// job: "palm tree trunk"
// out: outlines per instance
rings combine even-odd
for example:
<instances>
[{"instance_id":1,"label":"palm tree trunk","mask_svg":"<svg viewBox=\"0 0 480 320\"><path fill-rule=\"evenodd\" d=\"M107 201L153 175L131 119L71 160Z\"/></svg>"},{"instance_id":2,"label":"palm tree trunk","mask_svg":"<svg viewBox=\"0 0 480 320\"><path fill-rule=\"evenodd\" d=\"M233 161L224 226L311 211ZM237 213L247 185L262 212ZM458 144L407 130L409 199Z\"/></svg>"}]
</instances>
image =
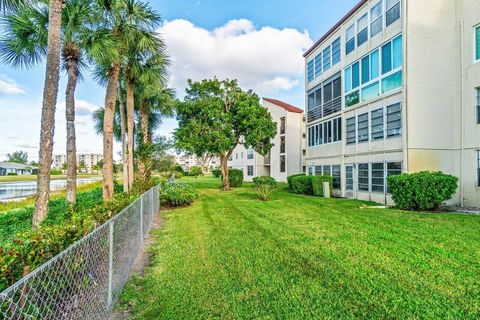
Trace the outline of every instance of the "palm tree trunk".
<instances>
[{"instance_id":1,"label":"palm tree trunk","mask_svg":"<svg viewBox=\"0 0 480 320\"><path fill-rule=\"evenodd\" d=\"M46 69L46 74L44 88L41 121L41 127L39 151L39 160L37 182L37 190L36 194L35 207L33 215L32 227L34 230L40 227L40 223L48 216L48 203L50 191L50 174L52 159L54 130L55 122L55 114L57 99L59 80L61 21L63 0L51 0L49 3L49 18L48 41Z\"/></svg>"},{"instance_id":2,"label":"palm tree trunk","mask_svg":"<svg viewBox=\"0 0 480 320\"><path fill-rule=\"evenodd\" d=\"M75 59L68 59L67 66L68 80L66 92L66 120L67 142L67 185L66 198L68 203L72 205L76 203L76 194L77 172L76 149L75 119L75 93L78 76L78 61Z\"/></svg>"},{"instance_id":3,"label":"palm tree trunk","mask_svg":"<svg viewBox=\"0 0 480 320\"><path fill-rule=\"evenodd\" d=\"M123 101L122 90L122 86L120 81L118 87L118 94L120 114L121 124L122 146L122 157L124 182L123 185L125 193L128 193L130 189L129 188L128 154L127 139L127 126L125 116L126 118L125 110L125 106Z\"/></svg>"},{"instance_id":4,"label":"palm tree trunk","mask_svg":"<svg viewBox=\"0 0 480 320\"><path fill-rule=\"evenodd\" d=\"M128 137L127 141L128 149L128 169L129 189L131 189L133 184L134 178L134 85L133 81L127 80L126 88L127 98L127 108L126 112L127 116L127 127Z\"/></svg>"},{"instance_id":5,"label":"palm tree trunk","mask_svg":"<svg viewBox=\"0 0 480 320\"><path fill-rule=\"evenodd\" d=\"M140 124L142 135L142 151L139 157L138 166L138 174L141 181L148 181L150 177L150 170L151 166L148 162L151 160L150 149L150 141L149 134L150 136L149 123L149 114L148 105L142 102L139 107L140 115Z\"/></svg>"},{"instance_id":6,"label":"palm tree trunk","mask_svg":"<svg viewBox=\"0 0 480 320\"><path fill-rule=\"evenodd\" d=\"M104 126L103 128L104 132L103 151L104 156L103 175L103 182L102 186L103 190L103 199L106 201L112 199L114 193L113 172L113 124L116 102L116 95L120 69L119 64L113 64L109 71L105 102Z\"/></svg>"}]
</instances>

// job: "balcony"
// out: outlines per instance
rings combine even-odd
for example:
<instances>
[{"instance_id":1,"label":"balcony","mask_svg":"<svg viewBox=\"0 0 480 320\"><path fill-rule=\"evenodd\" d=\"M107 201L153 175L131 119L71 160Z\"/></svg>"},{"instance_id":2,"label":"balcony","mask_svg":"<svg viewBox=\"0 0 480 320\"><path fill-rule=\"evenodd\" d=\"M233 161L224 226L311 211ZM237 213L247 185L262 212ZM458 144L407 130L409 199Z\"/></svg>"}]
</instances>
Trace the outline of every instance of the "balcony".
<instances>
[{"instance_id":1,"label":"balcony","mask_svg":"<svg viewBox=\"0 0 480 320\"><path fill-rule=\"evenodd\" d=\"M325 103L321 106L320 106L308 111L307 116L307 122L310 122L309 123L327 116L337 112L341 111L341 104L342 100L341 96L338 97L330 101Z\"/></svg>"}]
</instances>

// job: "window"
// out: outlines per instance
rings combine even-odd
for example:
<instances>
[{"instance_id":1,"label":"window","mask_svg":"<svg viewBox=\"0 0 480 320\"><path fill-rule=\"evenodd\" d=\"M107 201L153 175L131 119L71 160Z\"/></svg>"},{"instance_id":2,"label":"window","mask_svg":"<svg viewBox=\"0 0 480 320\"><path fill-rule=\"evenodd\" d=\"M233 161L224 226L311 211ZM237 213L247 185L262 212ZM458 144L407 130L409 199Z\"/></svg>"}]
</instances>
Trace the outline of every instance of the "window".
<instances>
[{"instance_id":1,"label":"window","mask_svg":"<svg viewBox=\"0 0 480 320\"><path fill-rule=\"evenodd\" d=\"M341 82L341 73L338 73L327 80L319 86L309 92L307 106L308 107L307 114L307 121L310 122L314 121L331 114L341 111L341 91L342 87Z\"/></svg>"},{"instance_id":2,"label":"window","mask_svg":"<svg viewBox=\"0 0 480 320\"><path fill-rule=\"evenodd\" d=\"M331 68L331 48L330 46L325 49L324 48L323 55L323 72L324 72Z\"/></svg>"},{"instance_id":3,"label":"window","mask_svg":"<svg viewBox=\"0 0 480 320\"><path fill-rule=\"evenodd\" d=\"M341 45L340 38L339 38L333 42L332 45L332 66L335 65L340 62L341 58Z\"/></svg>"},{"instance_id":4,"label":"window","mask_svg":"<svg viewBox=\"0 0 480 320\"><path fill-rule=\"evenodd\" d=\"M241 153L241 159L245 158L244 157L244 153L242 151Z\"/></svg>"},{"instance_id":5,"label":"window","mask_svg":"<svg viewBox=\"0 0 480 320\"><path fill-rule=\"evenodd\" d=\"M382 108L371 112L371 139L374 140L380 140L384 138L384 119L383 108Z\"/></svg>"},{"instance_id":6,"label":"window","mask_svg":"<svg viewBox=\"0 0 480 320\"><path fill-rule=\"evenodd\" d=\"M317 124L308 128L309 134L312 138L309 138L309 147L325 144L337 142L342 140L342 122L341 118L334 118L336 119L329 120L319 124Z\"/></svg>"},{"instance_id":7,"label":"window","mask_svg":"<svg viewBox=\"0 0 480 320\"><path fill-rule=\"evenodd\" d=\"M372 170L372 178L371 187L372 192L375 192L384 193L385 187L385 180L384 163L373 163L371 164Z\"/></svg>"},{"instance_id":8,"label":"window","mask_svg":"<svg viewBox=\"0 0 480 320\"><path fill-rule=\"evenodd\" d=\"M307 76L308 82L312 81L314 78L314 61L312 60L308 62L307 71Z\"/></svg>"},{"instance_id":9,"label":"window","mask_svg":"<svg viewBox=\"0 0 480 320\"><path fill-rule=\"evenodd\" d=\"M285 117L283 117L279 120L281 121L280 130L280 134L285 134Z\"/></svg>"},{"instance_id":10,"label":"window","mask_svg":"<svg viewBox=\"0 0 480 320\"><path fill-rule=\"evenodd\" d=\"M360 46L368 40L368 13L365 13L357 22L357 31L358 29L357 38L357 44L358 48Z\"/></svg>"},{"instance_id":11,"label":"window","mask_svg":"<svg viewBox=\"0 0 480 320\"><path fill-rule=\"evenodd\" d=\"M247 175L249 176L253 176L254 174L254 166L247 166Z\"/></svg>"},{"instance_id":12,"label":"window","mask_svg":"<svg viewBox=\"0 0 480 320\"><path fill-rule=\"evenodd\" d=\"M315 175L317 176L321 176L322 174L322 166L315 166Z\"/></svg>"},{"instance_id":13,"label":"window","mask_svg":"<svg viewBox=\"0 0 480 320\"><path fill-rule=\"evenodd\" d=\"M346 167L346 190L349 191L353 191L354 189L354 181L353 170L353 166L349 165L347 166Z\"/></svg>"},{"instance_id":14,"label":"window","mask_svg":"<svg viewBox=\"0 0 480 320\"><path fill-rule=\"evenodd\" d=\"M382 74L388 73L388 72L392 70L392 46L391 42L389 42L382 46Z\"/></svg>"},{"instance_id":15,"label":"window","mask_svg":"<svg viewBox=\"0 0 480 320\"><path fill-rule=\"evenodd\" d=\"M368 117L368 113L364 113L366 114L359 115L358 118L358 142L364 142L369 140L369 133L368 122L369 124Z\"/></svg>"},{"instance_id":16,"label":"window","mask_svg":"<svg viewBox=\"0 0 480 320\"><path fill-rule=\"evenodd\" d=\"M476 61L480 61L480 25L475 27L475 59Z\"/></svg>"},{"instance_id":17,"label":"window","mask_svg":"<svg viewBox=\"0 0 480 320\"><path fill-rule=\"evenodd\" d=\"M238 153L236 153L236 158L238 161Z\"/></svg>"},{"instance_id":18,"label":"window","mask_svg":"<svg viewBox=\"0 0 480 320\"><path fill-rule=\"evenodd\" d=\"M280 153L285 153L286 146L285 143L285 136L281 136L283 137L280 137Z\"/></svg>"},{"instance_id":19,"label":"window","mask_svg":"<svg viewBox=\"0 0 480 320\"><path fill-rule=\"evenodd\" d=\"M353 51L354 51L356 47L355 36L355 23L346 30L346 53L347 55Z\"/></svg>"},{"instance_id":20,"label":"window","mask_svg":"<svg viewBox=\"0 0 480 320\"><path fill-rule=\"evenodd\" d=\"M308 174L309 176L313 176L314 167L310 166L308 168Z\"/></svg>"},{"instance_id":21,"label":"window","mask_svg":"<svg viewBox=\"0 0 480 320\"><path fill-rule=\"evenodd\" d=\"M356 121L355 117L353 117L346 120L346 135L347 135L346 139L347 139L346 143L348 144L352 144L356 143Z\"/></svg>"},{"instance_id":22,"label":"window","mask_svg":"<svg viewBox=\"0 0 480 320\"><path fill-rule=\"evenodd\" d=\"M387 178L390 176L398 175L402 173L402 163L400 162L389 162L391 163L387 163ZM388 182L387 184L387 194L388 192Z\"/></svg>"},{"instance_id":23,"label":"window","mask_svg":"<svg viewBox=\"0 0 480 320\"><path fill-rule=\"evenodd\" d=\"M387 107L387 111L386 112L387 116L386 123L387 137L401 136L402 134L402 124L401 105L402 104L398 103Z\"/></svg>"},{"instance_id":24,"label":"window","mask_svg":"<svg viewBox=\"0 0 480 320\"><path fill-rule=\"evenodd\" d=\"M480 88L477 88L476 91L476 108L477 120L477 124L480 124Z\"/></svg>"},{"instance_id":25,"label":"window","mask_svg":"<svg viewBox=\"0 0 480 320\"><path fill-rule=\"evenodd\" d=\"M477 154L477 187L480 187L480 150L476 152Z\"/></svg>"},{"instance_id":26,"label":"window","mask_svg":"<svg viewBox=\"0 0 480 320\"><path fill-rule=\"evenodd\" d=\"M358 167L358 190L361 191L369 191L369 165L368 163L366 164L359 164Z\"/></svg>"},{"instance_id":27,"label":"window","mask_svg":"<svg viewBox=\"0 0 480 320\"><path fill-rule=\"evenodd\" d=\"M320 75L321 75L323 71L322 70L322 54L318 54L315 58L315 68L314 77L316 78Z\"/></svg>"},{"instance_id":28,"label":"window","mask_svg":"<svg viewBox=\"0 0 480 320\"><path fill-rule=\"evenodd\" d=\"M332 168L333 187L333 189L341 189L341 170L339 165L333 165Z\"/></svg>"},{"instance_id":29,"label":"window","mask_svg":"<svg viewBox=\"0 0 480 320\"><path fill-rule=\"evenodd\" d=\"M248 149L247 152L247 159L254 159L254 153L253 149Z\"/></svg>"},{"instance_id":30,"label":"window","mask_svg":"<svg viewBox=\"0 0 480 320\"><path fill-rule=\"evenodd\" d=\"M329 176L333 175L331 173L331 167L329 166L323 166L323 175L325 176Z\"/></svg>"},{"instance_id":31,"label":"window","mask_svg":"<svg viewBox=\"0 0 480 320\"><path fill-rule=\"evenodd\" d=\"M383 5L382 1L381 1L371 8L371 14L370 12L371 20L371 28L370 26L371 37L373 37L379 33L383 30Z\"/></svg>"},{"instance_id":32,"label":"window","mask_svg":"<svg viewBox=\"0 0 480 320\"><path fill-rule=\"evenodd\" d=\"M400 18L400 14L401 10L400 5L400 0L386 0L386 26L388 27Z\"/></svg>"},{"instance_id":33,"label":"window","mask_svg":"<svg viewBox=\"0 0 480 320\"><path fill-rule=\"evenodd\" d=\"M280 172L282 173L286 172L286 160L285 155L281 155L280 158Z\"/></svg>"}]
</instances>

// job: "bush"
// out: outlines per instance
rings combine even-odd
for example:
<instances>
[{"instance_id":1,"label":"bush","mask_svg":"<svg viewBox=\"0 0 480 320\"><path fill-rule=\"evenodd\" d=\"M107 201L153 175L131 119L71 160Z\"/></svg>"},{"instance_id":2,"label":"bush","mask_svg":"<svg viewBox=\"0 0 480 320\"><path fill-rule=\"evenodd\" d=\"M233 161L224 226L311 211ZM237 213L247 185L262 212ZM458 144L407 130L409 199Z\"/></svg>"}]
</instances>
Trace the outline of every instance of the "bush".
<instances>
[{"instance_id":1,"label":"bush","mask_svg":"<svg viewBox=\"0 0 480 320\"><path fill-rule=\"evenodd\" d=\"M192 204L194 200L198 198L198 194L192 186L188 184L180 182L176 182L165 185L161 190L160 193L160 204L170 207L175 207L188 205Z\"/></svg>"},{"instance_id":2,"label":"bush","mask_svg":"<svg viewBox=\"0 0 480 320\"><path fill-rule=\"evenodd\" d=\"M404 174L388 177L388 188L393 200L398 208L406 210L431 210L438 209L443 202L452 198L457 189L458 178L441 172L421 172L410 174Z\"/></svg>"},{"instance_id":3,"label":"bush","mask_svg":"<svg viewBox=\"0 0 480 320\"><path fill-rule=\"evenodd\" d=\"M243 184L244 174L243 176L243 171L238 169L229 169L229 183L230 187L234 188L239 187Z\"/></svg>"},{"instance_id":4,"label":"bush","mask_svg":"<svg viewBox=\"0 0 480 320\"><path fill-rule=\"evenodd\" d=\"M182 167L181 165L177 164L176 166L175 164L174 171L177 172L184 174L185 172Z\"/></svg>"},{"instance_id":5,"label":"bush","mask_svg":"<svg viewBox=\"0 0 480 320\"><path fill-rule=\"evenodd\" d=\"M292 188L291 189L294 193L306 195L313 195L312 177L310 176L303 175L299 175L297 176L292 178L291 181Z\"/></svg>"},{"instance_id":6,"label":"bush","mask_svg":"<svg viewBox=\"0 0 480 320\"><path fill-rule=\"evenodd\" d=\"M287 177L288 187L291 191L293 187L292 184L292 179L299 176L305 176L305 174L302 173L293 175Z\"/></svg>"},{"instance_id":7,"label":"bush","mask_svg":"<svg viewBox=\"0 0 480 320\"><path fill-rule=\"evenodd\" d=\"M317 197L322 197L324 196L323 189L323 182L329 182L330 186L330 192L332 192L333 186L333 178L330 176L311 176L312 186L313 195Z\"/></svg>"},{"instance_id":8,"label":"bush","mask_svg":"<svg viewBox=\"0 0 480 320\"><path fill-rule=\"evenodd\" d=\"M61 175L62 173L62 171L60 170L55 169L51 169L51 175Z\"/></svg>"},{"instance_id":9,"label":"bush","mask_svg":"<svg viewBox=\"0 0 480 320\"><path fill-rule=\"evenodd\" d=\"M219 169L213 169L212 171L212 175L217 178L221 177L222 173L221 175L221 170Z\"/></svg>"},{"instance_id":10,"label":"bush","mask_svg":"<svg viewBox=\"0 0 480 320\"><path fill-rule=\"evenodd\" d=\"M189 176L192 176L196 178L204 173L203 172L203 171L201 167L197 166L192 166L189 171Z\"/></svg>"},{"instance_id":11,"label":"bush","mask_svg":"<svg viewBox=\"0 0 480 320\"><path fill-rule=\"evenodd\" d=\"M266 201L268 200L270 194L276 189L278 185L275 179L271 177L265 176L261 176L263 177L257 177L253 178L253 180L257 193L259 196L261 200Z\"/></svg>"},{"instance_id":12,"label":"bush","mask_svg":"<svg viewBox=\"0 0 480 320\"><path fill-rule=\"evenodd\" d=\"M12 172L11 172L6 175L8 176L16 176L19 174Z\"/></svg>"}]
</instances>

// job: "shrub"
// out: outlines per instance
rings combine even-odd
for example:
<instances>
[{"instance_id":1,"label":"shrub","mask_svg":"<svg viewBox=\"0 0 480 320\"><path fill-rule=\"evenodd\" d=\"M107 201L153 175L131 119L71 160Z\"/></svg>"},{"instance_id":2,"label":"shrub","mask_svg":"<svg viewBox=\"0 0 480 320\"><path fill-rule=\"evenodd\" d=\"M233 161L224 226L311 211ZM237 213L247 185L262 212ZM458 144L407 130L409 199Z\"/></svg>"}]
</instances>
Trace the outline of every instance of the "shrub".
<instances>
[{"instance_id":1,"label":"shrub","mask_svg":"<svg viewBox=\"0 0 480 320\"><path fill-rule=\"evenodd\" d=\"M198 166L192 166L189 171L189 176L192 176L196 178L201 175L203 174L202 168Z\"/></svg>"},{"instance_id":2,"label":"shrub","mask_svg":"<svg viewBox=\"0 0 480 320\"><path fill-rule=\"evenodd\" d=\"M243 171L238 169L230 169L229 172L229 183L230 187L234 188L239 187L243 184L244 174L243 176Z\"/></svg>"},{"instance_id":3,"label":"shrub","mask_svg":"<svg viewBox=\"0 0 480 320\"><path fill-rule=\"evenodd\" d=\"M57 169L51 169L51 175L61 175L62 173L62 171Z\"/></svg>"},{"instance_id":4,"label":"shrub","mask_svg":"<svg viewBox=\"0 0 480 320\"><path fill-rule=\"evenodd\" d=\"M311 176L312 188L313 195L317 197L322 197L324 196L323 189L323 182L329 182L330 186L330 192L332 192L333 186L333 178L330 176Z\"/></svg>"},{"instance_id":5,"label":"shrub","mask_svg":"<svg viewBox=\"0 0 480 320\"><path fill-rule=\"evenodd\" d=\"M8 176L16 176L19 174L12 172L11 172L6 175Z\"/></svg>"},{"instance_id":6,"label":"shrub","mask_svg":"<svg viewBox=\"0 0 480 320\"><path fill-rule=\"evenodd\" d=\"M292 184L292 179L299 176L305 176L305 174L301 173L302 174L298 174L292 175L287 177L288 187L291 191L293 187Z\"/></svg>"},{"instance_id":7,"label":"shrub","mask_svg":"<svg viewBox=\"0 0 480 320\"><path fill-rule=\"evenodd\" d=\"M389 191L392 195L392 198L398 208L406 210L429 210L438 209L443 202L452 198L457 189L458 178L441 172L421 172L410 174L404 174L388 177L388 185Z\"/></svg>"},{"instance_id":8,"label":"shrub","mask_svg":"<svg viewBox=\"0 0 480 320\"><path fill-rule=\"evenodd\" d=\"M261 176L263 177L257 177L253 178L253 182L254 182L257 193L259 196L261 200L266 201L268 200L270 194L276 189L278 185L275 179L271 177L265 176Z\"/></svg>"},{"instance_id":9,"label":"shrub","mask_svg":"<svg viewBox=\"0 0 480 320\"><path fill-rule=\"evenodd\" d=\"M299 175L297 176L292 178L291 181L292 188L291 188L294 193L306 195L313 195L312 178L309 176L303 175Z\"/></svg>"},{"instance_id":10,"label":"shrub","mask_svg":"<svg viewBox=\"0 0 480 320\"><path fill-rule=\"evenodd\" d=\"M174 171L177 172L184 174L185 172L182 167L181 165L177 164L176 166L175 164Z\"/></svg>"},{"instance_id":11,"label":"shrub","mask_svg":"<svg viewBox=\"0 0 480 320\"><path fill-rule=\"evenodd\" d=\"M188 205L192 204L195 199L197 199L198 195L194 188L190 185L185 183L179 182L176 182L165 185L161 190L160 193L160 202L164 205L170 207L175 207Z\"/></svg>"},{"instance_id":12,"label":"shrub","mask_svg":"<svg viewBox=\"0 0 480 320\"><path fill-rule=\"evenodd\" d=\"M221 177L222 173L221 175L221 170L219 169L213 169L212 171L212 175L217 178Z\"/></svg>"}]
</instances>

